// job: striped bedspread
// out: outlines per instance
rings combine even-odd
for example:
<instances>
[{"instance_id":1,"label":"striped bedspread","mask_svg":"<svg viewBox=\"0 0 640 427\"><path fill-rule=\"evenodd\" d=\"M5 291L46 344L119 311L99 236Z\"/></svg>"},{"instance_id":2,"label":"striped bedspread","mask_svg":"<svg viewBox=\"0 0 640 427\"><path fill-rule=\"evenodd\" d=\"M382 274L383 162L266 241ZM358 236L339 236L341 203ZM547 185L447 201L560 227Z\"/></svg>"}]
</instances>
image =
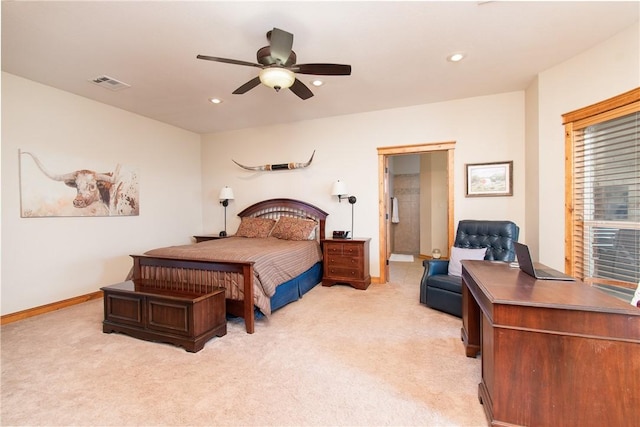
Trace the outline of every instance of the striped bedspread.
<instances>
[{"instance_id":1,"label":"striped bedspread","mask_svg":"<svg viewBox=\"0 0 640 427\"><path fill-rule=\"evenodd\" d=\"M265 314L270 314L270 305L269 300L274 294L278 285L296 277L309 269L316 263L322 260L322 254L319 243L315 241L297 241L277 239L273 237L263 238L228 237L228 238L207 241L195 244L168 247L155 249L145 252L145 255L204 261L254 261L254 304Z\"/></svg>"}]
</instances>

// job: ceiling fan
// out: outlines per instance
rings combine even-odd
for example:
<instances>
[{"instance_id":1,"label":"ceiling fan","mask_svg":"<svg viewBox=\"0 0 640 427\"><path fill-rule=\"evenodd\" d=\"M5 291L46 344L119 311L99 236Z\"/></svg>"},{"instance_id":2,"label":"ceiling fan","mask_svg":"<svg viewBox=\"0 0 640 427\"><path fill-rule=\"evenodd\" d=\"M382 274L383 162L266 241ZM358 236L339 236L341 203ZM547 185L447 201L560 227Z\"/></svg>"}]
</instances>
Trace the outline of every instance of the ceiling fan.
<instances>
[{"instance_id":1,"label":"ceiling fan","mask_svg":"<svg viewBox=\"0 0 640 427\"><path fill-rule=\"evenodd\" d=\"M296 64L296 53L292 50L293 40L293 34L274 27L267 35L270 45L260 48L257 52L257 63L202 55L197 55L198 59L214 61L238 65L257 67L261 69L259 75L236 89L232 94L243 94L262 83L278 91L284 88L288 88L301 99L305 100L313 96L311 90L303 83L295 77L294 73L316 75L351 75L351 65L318 63L310 64Z\"/></svg>"}]
</instances>

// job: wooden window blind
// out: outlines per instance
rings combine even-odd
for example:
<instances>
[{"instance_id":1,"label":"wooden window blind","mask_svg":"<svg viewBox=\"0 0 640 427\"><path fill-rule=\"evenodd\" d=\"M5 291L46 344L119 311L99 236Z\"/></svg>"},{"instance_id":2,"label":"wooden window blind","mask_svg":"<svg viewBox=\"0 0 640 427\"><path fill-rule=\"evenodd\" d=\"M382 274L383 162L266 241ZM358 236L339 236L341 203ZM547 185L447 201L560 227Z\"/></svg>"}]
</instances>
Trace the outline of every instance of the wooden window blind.
<instances>
[{"instance_id":1,"label":"wooden window blind","mask_svg":"<svg viewBox=\"0 0 640 427\"><path fill-rule=\"evenodd\" d=\"M640 88L595 105L563 115L565 128L566 168L566 271L587 283L607 287L614 290L635 289L640 281Z\"/></svg>"}]
</instances>

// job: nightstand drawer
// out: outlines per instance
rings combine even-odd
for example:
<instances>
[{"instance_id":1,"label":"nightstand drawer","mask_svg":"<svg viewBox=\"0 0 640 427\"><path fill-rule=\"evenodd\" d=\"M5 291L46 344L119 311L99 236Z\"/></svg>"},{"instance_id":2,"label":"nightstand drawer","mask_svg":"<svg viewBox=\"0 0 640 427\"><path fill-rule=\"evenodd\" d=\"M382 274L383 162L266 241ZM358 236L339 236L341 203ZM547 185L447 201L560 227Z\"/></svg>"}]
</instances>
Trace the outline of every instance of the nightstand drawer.
<instances>
[{"instance_id":1,"label":"nightstand drawer","mask_svg":"<svg viewBox=\"0 0 640 427\"><path fill-rule=\"evenodd\" d=\"M333 255L329 255L327 261L329 265L341 267L358 267L362 265L362 259L359 257L353 257Z\"/></svg>"},{"instance_id":2,"label":"nightstand drawer","mask_svg":"<svg viewBox=\"0 0 640 427\"><path fill-rule=\"evenodd\" d=\"M363 255L364 251L363 246L359 244L339 243L332 242L330 243L326 243L326 248L327 254L336 255L341 255L359 257Z\"/></svg>"},{"instance_id":3,"label":"nightstand drawer","mask_svg":"<svg viewBox=\"0 0 640 427\"><path fill-rule=\"evenodd\" d=\"M362 270L356 267L355 268L341 267L329 267L328 272L331 277L338 278L343 278L351 280L358 279L362 278Z\"/></svg>"},{"instance_id":4,"label":"nightstand drawer","mask_svg":"<svg viewBox=\"0 0 640 427\"><path fill-rule=\"evenodd\" d=\"M342 255L342 245L340 244L331 244L325 243L325 250L327 254L336 255Z\"/></svg>"}]
</instances>

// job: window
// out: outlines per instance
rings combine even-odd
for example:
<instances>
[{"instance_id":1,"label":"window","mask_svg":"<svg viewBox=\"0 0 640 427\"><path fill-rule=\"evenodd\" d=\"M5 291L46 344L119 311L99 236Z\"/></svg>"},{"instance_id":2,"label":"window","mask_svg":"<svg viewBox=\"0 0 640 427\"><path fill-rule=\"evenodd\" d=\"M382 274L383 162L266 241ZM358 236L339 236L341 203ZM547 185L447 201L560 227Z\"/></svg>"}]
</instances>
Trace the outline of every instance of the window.
<instances>
[{"instance_id":1,"label":"window","mask_svg":"<svg viewBox=\"0 0 640 427\"><path fill-rule=\"evenodd\" d=\"M566 143L566 193L567 197L566 210L566 271L587 283L627 294L640 283L640 88L592 106L563 115Z\"/></svg>"}]
</instances>

